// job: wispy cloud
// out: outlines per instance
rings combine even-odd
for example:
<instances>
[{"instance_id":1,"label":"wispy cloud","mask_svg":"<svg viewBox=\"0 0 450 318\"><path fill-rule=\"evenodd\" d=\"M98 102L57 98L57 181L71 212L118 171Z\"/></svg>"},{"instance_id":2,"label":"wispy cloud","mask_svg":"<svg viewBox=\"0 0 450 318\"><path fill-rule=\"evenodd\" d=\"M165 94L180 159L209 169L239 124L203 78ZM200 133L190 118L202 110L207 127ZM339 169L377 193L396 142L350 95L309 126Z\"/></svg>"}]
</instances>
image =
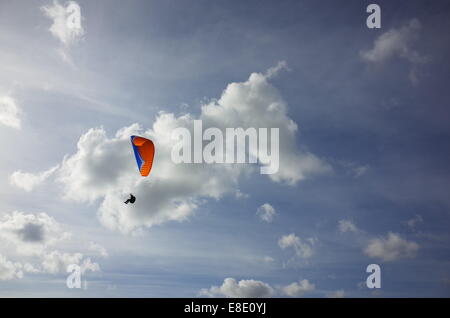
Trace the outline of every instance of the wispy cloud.
<instances>
[{"instance_id":1,"label":"wispy cloud","mask_svg":"<svg viewBox=\"0 0 450 318\"><path fill-rule=\"evenodd\" d=\"M49 29L52 35L59 40L66 46L69 46L78 42L79 42L85 33L84 29L81 23L81 10L79 4L74 1L67 2L66 6L61 5L58 0L54 0L52 4L44 6L41 8L45 15L52 20L52 24Z\"/></svg>"},{"instance_id":2,"label":"wispy cloud","mask_svg":"<svg viewBox=\"0 0 450 318\"><path fill-rule=\"evenodd\" d=\"M382 34L374 41L374 45L372 49L361 51L361 56L364 61L375 64L387 63L395 58L403 59L409 62L411 66L409 77L411 81L415 84L418 82L417 71L418 73L418 65L427 62L427 58L419 53L413 46L416 41L422 24L416 19L412 19L409 23L399 28L393 28Z\"/></svg>"},{"instance_id":3,"label":"wispy cloud","mask_svg":"<svg viewBox=\"0 0 450 318\"><path fill-rule=\"evenodd\" d=\"M54 0L52 4L41 7L44 15L51 19L53 22L49 29L50 33L61 42L63 46L55 50L62 60L74 68L75 65L69 51L69 47L75 45L83 38L85 31L82 24L81 7L76 1L68 1L65 6L61 5L58 0Z\"/></svg>"},{"instance_id":4,"label":"wispy cloud","mask_svg":"<svg viewBox=\"0 0 450 318\"><path fill-rule=\"evenodd\" d=\"M357 233L359 230L355 224L352 221L348 220L340 220L338 223L338 228L341 233L350 232Z\"/></svg>"},{"instance_id":5,"label":"wispy cloud","mask_svg":"<svg viewBox=\"0 0 450 318\"><path fill-rule=\"evenodd\" d=\"M17 104L14 98L10 96L0 96L0 124L13 128L17 129L21 129L21 110Z\"/></svg>"},{"instance_id":6,"label":"wispy cloud","mask_svg":"<svg viewBox=\"0 0 450 318\"><path fill-rule=\"evenodd\" d=\"M60 165L55 165L57 166L52 167L48 170L37 173L32 173L24 172L20 170L13 172L10 177L10 183L15 186L21 188L26 191L29 192L44 182L56 172Z\"/></svg>"}]
</instances>

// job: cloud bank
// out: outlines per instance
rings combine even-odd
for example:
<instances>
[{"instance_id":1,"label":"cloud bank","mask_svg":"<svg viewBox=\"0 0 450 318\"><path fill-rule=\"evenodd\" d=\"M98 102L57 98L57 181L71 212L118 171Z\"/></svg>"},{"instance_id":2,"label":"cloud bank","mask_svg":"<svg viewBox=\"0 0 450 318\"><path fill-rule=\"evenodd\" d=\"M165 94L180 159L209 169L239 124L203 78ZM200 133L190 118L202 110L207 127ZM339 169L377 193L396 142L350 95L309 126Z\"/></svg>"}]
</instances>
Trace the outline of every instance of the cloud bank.
<instances>
[{"instance_id":1,"label":"cloud bank","mask_svg":"<svg viewBox=\"0 0 450 318\"><path fill-rule=\"evenodd\" d=\"M218 199L239 190L239 179L248 175L254 170L252 166L241 164L174 164L171 159L172 146L178 141L171 138L171 133L175 128L184 127L192 132L194 119L202 120L204 130L210 127L216 127L224 131L226 127L259 128L279 127L280 131L280 167L278 173L269 176L272 181L292 185L302 180L331 171L331 166L313 154L299 147L296 139L297 125L287 114L287 106L276 88L268 81L285 63L281 63L267 74L252 73L247 81L228 85L218 100L213 100L203 105L199 116L188 114L177 116L172 113L159 113L151 128L145 130L138 123L122 128L112 137L108 137L106 132L102 127L89 129L78 141L76 153L65 157L57 172L57 180L63 184L64 198L81 202L91 203L97 200L101 202L98 212L99 219L108 228L125 233L132 233L145 227L149 227L171 221L183 221L193 214L199 205L206 199ZM130 135L139 135L153 139L156 149L152 172L148 178L142 178L136 171L136 165L130 149ZM137 199L134 205L123 205L124 198L133 193ZM21 187L28 182L22 180ZM28 184L33 184L32 177Z\"/></svg>"}]
</instances>

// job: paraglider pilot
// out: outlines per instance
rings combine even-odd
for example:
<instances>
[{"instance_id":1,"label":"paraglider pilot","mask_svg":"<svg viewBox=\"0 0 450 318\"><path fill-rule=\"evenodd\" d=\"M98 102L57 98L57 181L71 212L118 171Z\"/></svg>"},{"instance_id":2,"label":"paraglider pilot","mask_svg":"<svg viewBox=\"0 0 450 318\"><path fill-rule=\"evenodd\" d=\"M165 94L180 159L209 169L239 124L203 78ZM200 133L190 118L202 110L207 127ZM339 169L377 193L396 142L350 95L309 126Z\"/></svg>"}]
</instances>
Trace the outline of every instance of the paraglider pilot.
<instances>
[{"instance_id":1,"label":"paraglider pilot","mask_svg":"<svg viewBox=\"0 0 450 318\"><path fill-rule=\"evenodd\" d=\"M136 199L135 196L133 196L130 192L130 198L128 199L124 202L125 204L132 203L132 204L134 203Z\"/></svg>"}]
</instances>

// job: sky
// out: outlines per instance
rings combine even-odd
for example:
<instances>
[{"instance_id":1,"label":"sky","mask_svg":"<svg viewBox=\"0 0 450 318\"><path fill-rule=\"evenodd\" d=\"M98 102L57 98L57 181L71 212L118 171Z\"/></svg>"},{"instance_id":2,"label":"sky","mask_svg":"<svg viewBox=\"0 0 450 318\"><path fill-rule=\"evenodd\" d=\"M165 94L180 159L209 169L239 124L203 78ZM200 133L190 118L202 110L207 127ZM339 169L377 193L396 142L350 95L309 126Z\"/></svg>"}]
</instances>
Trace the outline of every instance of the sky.
<instances>
[{"instance_id":1,"label":"sky","mask_svg":"<svg viewBox=\"0 0 450 318\"><path fill-rule=\"evenodd\" d=\"M450 297L450 147L449 37L450 5L445 1L376 1L381 9L381 28L369 29L366 25L368 1L206 1L0 1L0 287L0 297ZM264 175L256 164L173 164L171 131L180 126L192 130L194 120L202 120L205 127L278 127L280 132L280 167L276 174ZM150 177L143 178L136 167L129 136L142 135L155 141L155 158ZM369 289L366 285L368 264L380 265L381 289ZM67 288L69 264L81 266L82 288ZM80 24L70 28L66 22L74 7L80 9ZM122 204L131 192L136 196L136 204Z\"/></svg>"}]
</instances>

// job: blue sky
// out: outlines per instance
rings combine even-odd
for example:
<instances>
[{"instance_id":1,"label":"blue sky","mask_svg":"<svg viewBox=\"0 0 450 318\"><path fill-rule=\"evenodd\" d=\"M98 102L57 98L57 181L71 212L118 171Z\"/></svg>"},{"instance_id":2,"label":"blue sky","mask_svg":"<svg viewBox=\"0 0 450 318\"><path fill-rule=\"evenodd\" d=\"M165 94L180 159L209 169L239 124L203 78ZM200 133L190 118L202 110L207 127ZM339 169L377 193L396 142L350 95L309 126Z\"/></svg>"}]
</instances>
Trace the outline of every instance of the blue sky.
<instances>
[{"instance_id":1,"label":"blue sky","mask_svg":"<svg viewBox=\"0 0 450 318\"><path fill-rule=\"evenodd\" d=\"M69 3L45 1L0 1L0 140L3 146L0 167L0 296L127 297L267 296L282 297L448 297L450 292L449 180L450 94L447 88L450 47L448 37L450 7L445 1L380 1L382 26L379 30L366 28L366 6L371 2L359 1L264 1L80 1L82 30L74 33L55 23ZM189 125L191 119L201 119L210 125L277 125L284 137L279 178L260 175L254 167L188 166L173 168L168 163L166 139L174 125ZM154 139L158 158L151 176L142 182L134 164L128 138L131 133L141 133ZM83 280L88 284L80 290L66 288L66 264L76 262L84 268ZM367 264L381 265L382 289L374 291L365 286ZM137 205L125 208L121 204L129 192L137 193ZM29 241L24 234L31 224L36 226L40 235ZM260 217L266 203L276 215L267 222ZM269 117L263 108L272 103L282 106L278 112ZM293 134L285 129L290 119L299 127ZM217 117L205 112L203 108L222 109ZM280 66L272 77L267 70Z\"/></svg>"}]
</instances>

